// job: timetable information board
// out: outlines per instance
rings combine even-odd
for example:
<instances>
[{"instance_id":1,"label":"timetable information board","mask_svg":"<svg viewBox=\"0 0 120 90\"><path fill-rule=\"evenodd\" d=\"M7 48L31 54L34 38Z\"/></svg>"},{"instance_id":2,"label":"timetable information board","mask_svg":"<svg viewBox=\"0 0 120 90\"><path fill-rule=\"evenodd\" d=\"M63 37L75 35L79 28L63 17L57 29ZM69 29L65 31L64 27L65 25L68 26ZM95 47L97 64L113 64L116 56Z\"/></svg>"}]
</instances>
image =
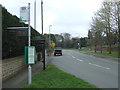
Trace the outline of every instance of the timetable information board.
<instances>
[{"instance_id":1,"label":"timetable information board","mask_svg":"<svg viewBox=\"0 0 120 90\"><path fill-rule=\"evenodd\" d=\"M29 48L28 46L28 64L35 64L35 47L34 46L30 46Z\"/></svg>"}]
</instances>

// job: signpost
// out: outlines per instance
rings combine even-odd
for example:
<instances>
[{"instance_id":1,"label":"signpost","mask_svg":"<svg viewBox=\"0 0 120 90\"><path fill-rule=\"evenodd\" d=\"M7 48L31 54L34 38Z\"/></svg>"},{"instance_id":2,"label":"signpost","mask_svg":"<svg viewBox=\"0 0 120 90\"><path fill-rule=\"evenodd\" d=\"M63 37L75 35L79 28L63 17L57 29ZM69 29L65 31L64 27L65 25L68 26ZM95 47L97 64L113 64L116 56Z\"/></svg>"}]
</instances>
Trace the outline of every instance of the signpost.
<instances>
[{"instance_id":1,"label":"signpost","mask_svg":"<svg viewBox=\"0 0 120 90\"><path fill-rule=\"evenodd\" d=\"M28 46L25 46L25 55L24 60L25 64L29 64L28 69L28 84L31 85L32 81L32 69L31 71L32 67L31 69L31 64L35 64L36 55L34 54L36 54L35 47L36 46L31 46L31 34L30 19L30 4L29 2L27 7L21 7L20 10L20 21L21 23L28 22L28 27L10 27L6 29L10 31L8 32L12 35L17 36L26 36L26 33L23 31L27 31L25 30L28 29L28 36L27 34L28 38Z\"/></svg>"},{"instance_id":2,"label":"signpost","mask_svg":"<svg viewBox=\"0 0 120 90\"><path fill-rule=\"evenodd\" d=\"M23 22L28 22L28 47L25 49L28 51L25 51L27 55L25 55L25 59L27 60L27 62L25 61L27 65L28 64L29 64L28 69L28 85L31 85L32 81L32 72L31 68L32 70L31 65L32 64L36 63L35 62L35 53L34 55L35 51L35 47L31 47L31 33L30 20L30 3L28 3L28 7L21 7L20 10L20 22L25 23Z\"/></svg>"},{"instance_id":3,"label":"signpost","mask_svg":"<svg viewBox=\"0 0 120 90\"><path fill-rule=\"evenodd\" d=\"M28 3L28 45L31 46L31 39L30 36L31 38L31 34L30 21L30 3ZM31 73L32 69L31 71L31 65L29 63L28 70L28 84L31 85L32 81L32 71Z\"/></svg>"}]
</instances>

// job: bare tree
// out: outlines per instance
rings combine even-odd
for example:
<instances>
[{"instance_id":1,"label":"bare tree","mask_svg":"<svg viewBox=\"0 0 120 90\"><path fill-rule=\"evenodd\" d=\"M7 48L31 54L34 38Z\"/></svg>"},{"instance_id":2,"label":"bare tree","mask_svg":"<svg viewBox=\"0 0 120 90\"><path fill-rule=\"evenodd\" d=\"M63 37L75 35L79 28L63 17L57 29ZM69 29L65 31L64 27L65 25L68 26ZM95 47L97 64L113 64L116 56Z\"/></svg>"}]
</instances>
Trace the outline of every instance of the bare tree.
<instances>
[{"instance_id":1,"label":"bare tree","mask_svg":"<svg viewBox=\"0 0 120 90\"><path fill-rule=\"evenodd\" d=\"M112 21L112 17L111 19L112 15L111 17L112 9L112 2L103 2L102 4L102 8L99 10L97 14L99 18L99 21L100 19L103 24L104 28L104 34L106 34L107 43L106 41L107 45L108 43L109 49L109 54L111 54L111 46L113 41L112 38L114 38L110 36L112 36L111 32L112 34L112 23L111 25ZM99 25L98 24L98 26L99 26Z\"/></svg>"},{"instance_id":2,"label":"bare tree","mask_svg":"<svg viewBox=\"0 0 120 90\"><path fill-rule=\"evenodd\" d=\"M88 45L90 46L90 50L92 50L92 44L93 36L90 28L88 31Z\"/></svg>"},{"instance_id":3,"label":"bare tree","mask_svg":"<svg viewBox=\"0 0 120 90\"><path fill-rule=\"evenodd\" d=\"M111 53L111 49L113 44L119 43L120 45L120 37L119 39L120 35L120 0L119 2L115 2L115 1L113 2L103 2L101 8L96 12L94 17L92 18L91 29L88 33L88 37L90 37L90 33L92 36L92 40L95 46L95 48L97 44L101 46L101 54L102 52L102 46L104 43L108 45L109 53L110 55ZM104 40L106 37L106 41Z\"/></svg>"},{"instance_id":4,"label":"bare tree","mask_svg":"<svg viewBox=\"0 0 120 90\"><path fill-rule=\"evenodd\" d=\"M64 46L65 48L69 48L71 44L70 45L71 41L71 35L68 33L62 33L61 35L63 36L64 40Z\"/></svg>"},{"instance_id":5,"label":"bare tree","mask_svg":"<svg viewBox=\"0 0 120 90\"><path fill-rule=\"evenodd\" d=\"M105 27L103 22L101 20L97 15L99 13L98 11L95 15L94 19L93 17L92 20L91 28L92 38L93 39L92 42L94 43L95 49L95 53L96 51L96 47L97 45L101 47L101 54L102 52L102 48L103 42L104 42L102 37L104 36L103 30L104 32L104 27Z\"/></svg>"}]
</instances>

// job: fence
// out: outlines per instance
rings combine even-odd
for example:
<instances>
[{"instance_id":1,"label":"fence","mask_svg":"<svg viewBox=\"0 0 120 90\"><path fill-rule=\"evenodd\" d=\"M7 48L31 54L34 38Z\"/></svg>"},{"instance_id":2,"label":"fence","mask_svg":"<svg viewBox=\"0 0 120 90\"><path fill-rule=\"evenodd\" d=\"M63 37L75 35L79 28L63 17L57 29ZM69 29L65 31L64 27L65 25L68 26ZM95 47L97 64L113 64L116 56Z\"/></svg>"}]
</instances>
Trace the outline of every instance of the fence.
<instances>
[{"instance_id":1,"label":"fence","mask_svg":"<svg viewBox=\"0 0 120 90\"><path fill-rule=\"evenodd\" d=\"M101 48L98 44L96 47L94 46L93 45L91 49L94 50L96 49L97 51L101 51ZM120 51L120 48L116 47L113 45L111 47L111 51ZM107 47L102 47L102 51L109 51L108 45Z\"/></svg>"}]
</instances>

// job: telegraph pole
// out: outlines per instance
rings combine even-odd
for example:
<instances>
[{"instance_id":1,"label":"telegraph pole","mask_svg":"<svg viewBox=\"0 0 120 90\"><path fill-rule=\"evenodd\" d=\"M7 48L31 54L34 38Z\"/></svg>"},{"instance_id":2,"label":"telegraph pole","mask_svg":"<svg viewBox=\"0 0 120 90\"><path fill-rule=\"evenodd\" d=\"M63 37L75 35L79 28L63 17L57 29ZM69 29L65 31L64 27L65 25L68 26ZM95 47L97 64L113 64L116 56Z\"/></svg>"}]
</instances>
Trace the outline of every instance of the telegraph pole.
<instances>
[{"instance_id":1,"label":"telegraph pole","mask_svg":"<svg viewBox=\"0 0 120 90\"><path fill-rule=\"evenodd\" d=\"M43 0L41 0L41 24L42 34L43 36Z\"/></svg>"},{"instance_id":2,"label":"telegraph pole","mask_svg":"<svg viewBox=\"0 0 120 90\"><path fill-rule=\"evenodd\" d=\"M41 0L41 24L42 34L43 36L43 0ZM45 70L45 43L43 46L42 57L43 55L42 59L43 57L43 70Z\"/></svg>"},{"instance_id":3,"label":"telegraph pole","mask_svg":"<svg viewBox=\"0 0 120 90\"><path fill-rule=\"evenodd\" d=\"M34 2L34 28L36 31L36 0Z\"/></svg>"}]
</instances>

